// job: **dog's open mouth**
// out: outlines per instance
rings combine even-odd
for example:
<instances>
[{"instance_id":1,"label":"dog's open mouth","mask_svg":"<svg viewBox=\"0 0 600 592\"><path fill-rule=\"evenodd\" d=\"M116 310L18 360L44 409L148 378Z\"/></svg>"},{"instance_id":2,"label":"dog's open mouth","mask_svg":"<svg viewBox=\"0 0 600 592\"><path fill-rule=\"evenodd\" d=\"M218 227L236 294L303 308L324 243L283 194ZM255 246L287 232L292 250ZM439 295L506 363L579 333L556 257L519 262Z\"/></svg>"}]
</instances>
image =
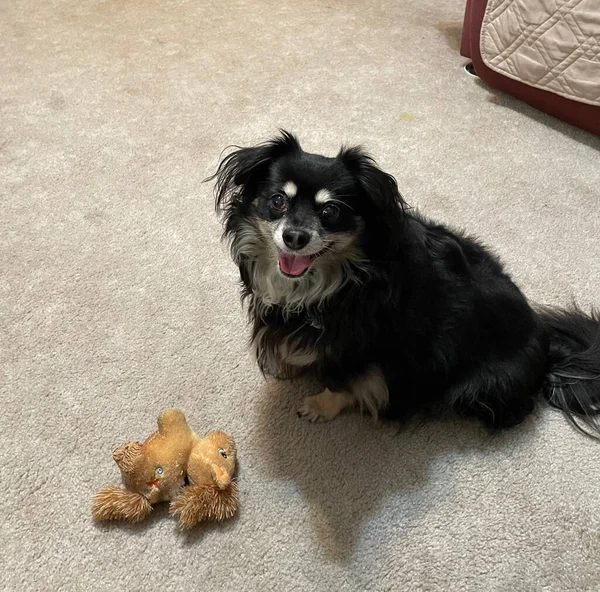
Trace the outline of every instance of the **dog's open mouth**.
<instances>
[{"instance_id":1,"label":"dog's open mouth","mask_svg":"<svg viewBox=\"0 0 600 592\"><path fill-rule=\"evenodd\" d=\"M298 255L279 251L278 259L281 272L285 275L291 277L298 278L305 274L314 260L319 256L319 253L311 255Z\"/></svg>"}]
</instances>

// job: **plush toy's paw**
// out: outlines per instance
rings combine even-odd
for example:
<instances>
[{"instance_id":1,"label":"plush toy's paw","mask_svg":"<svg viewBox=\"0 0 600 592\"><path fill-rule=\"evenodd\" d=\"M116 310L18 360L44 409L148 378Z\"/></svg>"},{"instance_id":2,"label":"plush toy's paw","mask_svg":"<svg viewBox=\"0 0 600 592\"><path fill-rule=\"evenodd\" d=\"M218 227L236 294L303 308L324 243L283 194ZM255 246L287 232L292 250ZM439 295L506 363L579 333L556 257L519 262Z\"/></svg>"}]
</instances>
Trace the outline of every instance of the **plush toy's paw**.
<instances>
[{"instance_id":1,"label":"plush toy's paw","mask_svg":"<svg viewBox=\"0 0 600 592\"><path fill-rule=\"evenodd\" d=\"M138 522L145 518L152 510L152 506L145 497L137 493L131 492L116 486L106 486L94 496L92 503L92 516L97 520L125 520L133 523Z\"/></svg>"},{"instance_id":2,"label":"plush toy's paw","mask_svg":"<svg viewBox=\"0 0 600 592\"><path fill-rule=\"evenodd\" d=\"M316 395L307 397L303 400L303 404L298 411L298 417L306 419L312 422L325 422L333 420L343 409L349 405L351 401L350 396L344 393L335 393L327 389Z\"/></svg>"},{"instance_id":3,"label":"plush toy's paw","mask_svg":"<svg viewBox=\"0 0 600 592\"><path fill-rule=\"evenodd\" d=\"M178 518L180 529L191 529L203 520L214 520L219 521L230 518L234 515L238 507L238 492L236 483L232 481L226 489L222 489L212 486L197 486L191 485L183 488L170 505L170 513Z\"/></svg>"}]
</instances>

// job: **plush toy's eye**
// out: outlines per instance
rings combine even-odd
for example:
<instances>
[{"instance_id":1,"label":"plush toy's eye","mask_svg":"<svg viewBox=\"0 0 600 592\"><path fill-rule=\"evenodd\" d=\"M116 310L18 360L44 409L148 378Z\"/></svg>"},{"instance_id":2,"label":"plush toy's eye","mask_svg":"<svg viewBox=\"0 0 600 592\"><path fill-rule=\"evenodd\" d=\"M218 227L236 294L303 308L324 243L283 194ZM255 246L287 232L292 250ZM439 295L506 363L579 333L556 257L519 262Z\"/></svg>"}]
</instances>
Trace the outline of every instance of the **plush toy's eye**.
<instances>
[{"instance_id":1,"label":"plush toy's eye","mask_svg":"<svg viewBox=\"0 0 600 592\"><path fill-rule=\"evenodd\" d=\"M155 470L155 472L157 475L161 475L165 472L164 471L163 467L159 466L157 466Z\"/></svg>"},{"instance_id":2,"label":"plush toy's eye","mask_svg":"<svg viewBox=\"0 0 600 592\"><path fill-rule=\"evenodd\" d=\"M221 448L219 450L220 455L224 458L226 459L227 458L227 454L225 450Z\"/></svg>"}]
</instances>

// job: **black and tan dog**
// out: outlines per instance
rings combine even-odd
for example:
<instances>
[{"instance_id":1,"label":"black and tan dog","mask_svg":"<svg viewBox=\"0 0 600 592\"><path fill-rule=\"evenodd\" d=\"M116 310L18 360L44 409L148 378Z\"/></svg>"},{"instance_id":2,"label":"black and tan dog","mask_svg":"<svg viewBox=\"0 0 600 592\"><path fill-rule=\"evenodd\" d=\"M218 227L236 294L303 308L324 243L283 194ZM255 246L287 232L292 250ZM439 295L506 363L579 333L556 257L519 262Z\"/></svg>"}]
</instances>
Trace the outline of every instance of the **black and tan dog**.
<instances>
[{"instance_id":1,"label":"black and tan dog","mask_svg":"<svg viewBox=\"0 0 600 592\"><path fill-rule=\"evenodd\" d=\"M343 409L355 405L377 414L400 418L432 404L442 404L463 415L480 419L493 428L509 427L525 418L540 397L560 408L575 425L585 424L598 433L596 415L600 410L600 324L598 316L570 310L533 309L493 255L476 241L429 221L407 208L393 177L378 168L372 158L358 148L342 149L334 159L303 151L295 137L285 131L276 139L255 147L237 149L222 160L216 175L216 207L224 215L226 236L230 239L233 257L240 270L244 297L248 300L257 359L263 372L281 377L309 367L317 372L326 387L320 394L305 399L298 414L314 421L332 419Z\"/></svg>"}]
</instances>

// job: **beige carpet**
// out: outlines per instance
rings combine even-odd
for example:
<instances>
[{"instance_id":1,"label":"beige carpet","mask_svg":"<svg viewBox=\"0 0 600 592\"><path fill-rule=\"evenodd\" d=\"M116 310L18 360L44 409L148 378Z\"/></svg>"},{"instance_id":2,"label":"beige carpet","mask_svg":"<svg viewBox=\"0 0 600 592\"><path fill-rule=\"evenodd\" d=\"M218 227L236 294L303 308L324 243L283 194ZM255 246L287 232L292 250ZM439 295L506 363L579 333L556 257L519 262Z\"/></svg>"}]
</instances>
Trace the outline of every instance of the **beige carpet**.
<instances>
[{"instance_id":1,"label":"beige carpet","mask_svg":"<svg viewBox=\"0 0 600 592\"><path fill-rule=\"evenodd\" d=\"M364 143L399 182L407 201L443 221L469 229L495 247L528 295L536 301L565 305L574 296L582 305L600 304L600 139L560 123L478 83L463 72L458 46L464 1L184 0L6 0L0 4L0 352L1 590L379 591L600 591L600 446L573 432L559 414L545 409L525 425L492 441L470 424L448 422L397 429L347 415L327 427L300 423L294 412L299 399L317 385L264 383L247 352L245 318L239 304L236 271L220 241L220 226L213 213L211 187L201 183L227 145L259 142L282 126L297 132L307 149L333 154L342 142ZM119 481L110 451L124 440L148 436L160 411L167 406L182 407L199 433L219 427L230 431L239 441L241 510L236 520L182 535L163 509L138 527L94 526L89 515L90 496L101 486Z\"/></svg>"}]
</instances>

